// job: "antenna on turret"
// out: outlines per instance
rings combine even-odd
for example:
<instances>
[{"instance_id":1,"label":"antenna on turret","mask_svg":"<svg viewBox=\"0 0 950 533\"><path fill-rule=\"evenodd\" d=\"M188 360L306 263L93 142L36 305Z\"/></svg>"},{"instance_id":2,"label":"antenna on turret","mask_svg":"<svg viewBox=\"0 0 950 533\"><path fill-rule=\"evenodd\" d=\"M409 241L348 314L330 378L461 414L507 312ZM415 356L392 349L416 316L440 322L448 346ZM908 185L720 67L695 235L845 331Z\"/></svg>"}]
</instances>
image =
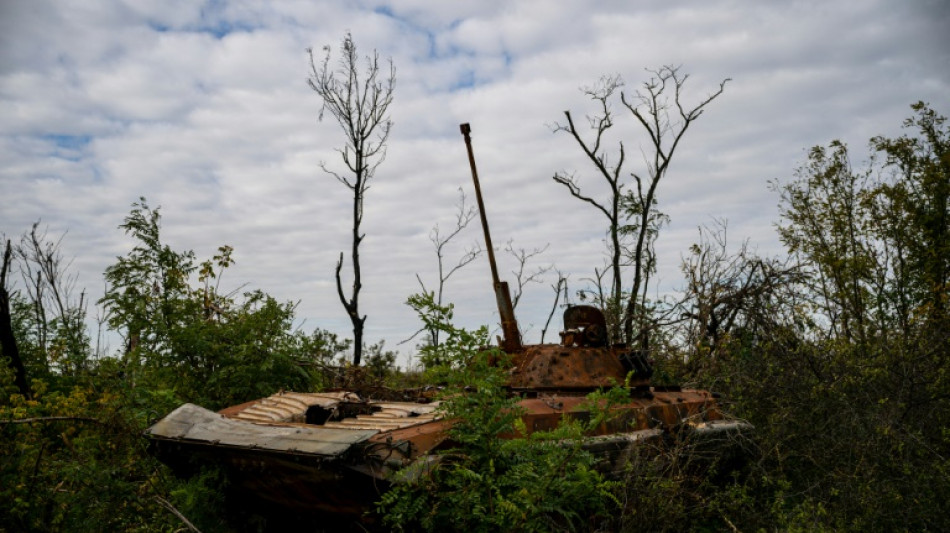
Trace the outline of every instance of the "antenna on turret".
<instances>
[{"instance_id":1,"label":"antenna on turret","mask_svg":"<svg viewBox=\"0 0 950 533\"><path fill-rule=\"evenodd\" d=\"M460 125L460 129L465 141L475 189L476 197L485 238L486 245L492 276L494 289L503 332L502 348L509 353L520 352L523 348L521 341L520 332L515 318L508 285L499 279L486 213L481 193L475 161L470 137L471 127L467 122Z\"/></svg>"}]
</instances>

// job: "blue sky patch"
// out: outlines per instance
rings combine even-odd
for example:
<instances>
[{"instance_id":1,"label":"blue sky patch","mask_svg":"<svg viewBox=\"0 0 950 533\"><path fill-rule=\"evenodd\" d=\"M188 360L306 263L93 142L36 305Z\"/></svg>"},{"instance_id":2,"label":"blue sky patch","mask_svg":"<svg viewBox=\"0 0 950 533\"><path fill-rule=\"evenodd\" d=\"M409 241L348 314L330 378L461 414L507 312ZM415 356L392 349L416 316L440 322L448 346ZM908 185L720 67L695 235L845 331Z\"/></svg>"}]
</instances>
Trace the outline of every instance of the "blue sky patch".
<instances>
[{"instance_id":1,"label":"blue sky patch","mask_svg":"<svg viewBox=\"0 0 950 533\"><path fill-rule=\"evenodd\" d=\"M156 21L148 21L147 24L153 30L160 33L166 33L176 31L183 31L210 34L218 40L222 39L231 33L240 32L248 33L260 28L260 25L239 21L230 21L217 18L217 17L205 15L201 22L176 29Z\"/></svg>"},{"instance_id":2,"label":"blue sky patch","mask_svg":"<svg viewBox=\"0 0 950 533\"><path fill-rule=\"evenodd\" d=\"M475 85L475 72L472 70L467 70L460 75L457 80L452 86L450 90L454 91L457 90L473 88Z\"/></svg>"},{"instance_id":3,"label":"blue sky patch","mask_svg":"<svg viewBox=\"0 0 950 533\"><path fill-rule=\"evenodd\" d=\"M250 33L259 28L260 26L244 22L234 22L223 20L205 21L207 23L189 28L190 30L202 33L207 33L212 35L218 40L222 39L231 33L240 32Z\"/></svg>"},{"instance_id":4,"label":"blue sky patch","mask_svg":"<svg viewBox=\"0 0 950 533\"><path fill-rule=\"evenodd\" d=\"M40 138L46 141L54 143L57 147L62 149L77 150L83 149L88 145L92 138L90 135L77 135L55 134L49 134L45 135L41 135Z\"/></svg>"},{"instance_id":5,"label":"blue sky patch","mask_svg":"<svg viewBox=\"0 0 950 533\"><path fill-rule=\"evenodd\" d=\"M37 136L42 140L53 144L48 153L49 156L74 162L78 162L86 155L85 151L93 136L86 135L46 134L46 135Z\"/></svg>"},{"instance_id":6,"label":"blue sky patch","mask_svg":"<svg viewBox=\"0 0 950 533\"><path fill-rule=\"evenodd\" d=\"M168 25L157 22L157 21L150 20L146 23L151 29L157 32L162 33L170 31L172 29Z\"/></svg>"},{"instance_id":7,"label":"blue sky patch","mask_svg":"<svg viewBox=\"0 0 950 533\"><path fill-rule=\"evenodd\" d=\"M375 13L380 14L392 18L396 18L393 11L392 11L391 7L387 6L379 6L372 11Z\"/></svg>"}]
</instances>

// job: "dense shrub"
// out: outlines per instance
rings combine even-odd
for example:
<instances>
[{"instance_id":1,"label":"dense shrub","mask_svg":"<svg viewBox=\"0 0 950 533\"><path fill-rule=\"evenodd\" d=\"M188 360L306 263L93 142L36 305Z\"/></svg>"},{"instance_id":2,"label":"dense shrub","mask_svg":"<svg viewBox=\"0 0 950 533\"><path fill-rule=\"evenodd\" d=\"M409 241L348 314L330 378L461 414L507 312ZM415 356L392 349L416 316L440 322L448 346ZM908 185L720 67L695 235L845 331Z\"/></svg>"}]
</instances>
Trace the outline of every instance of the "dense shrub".
<instances>
[{"instance_id":1,"label":"dense shrub","mask_svg":"<svg viewBox=\"0 0 950 533\"><path fill-rule=\"evenodd\" d=\"M436 462L408 467L412 481L399 484L383 496L380 506L386 524L395 529L409 531L528 531L585 530L600 521L616 503L612 492L615 486L594 469L595 458L579 446L586 426L566 421L554 432L534 432L527 438L509 438L516 434L527 435L517 403L504 386L507 374L506 355L497 349L484 349L489 341L486 327L473 333L450 325L451 309L435 303L430 295L421 295L410 300L429 328L435 328L444 334L444 340L426 360L433 362L430 372L448 385L441 405L445 418L456 421L449 432L453 446L437 456ZM588 424L598 425L600 418L594 417Z\"/></svg>"}]
</instances>

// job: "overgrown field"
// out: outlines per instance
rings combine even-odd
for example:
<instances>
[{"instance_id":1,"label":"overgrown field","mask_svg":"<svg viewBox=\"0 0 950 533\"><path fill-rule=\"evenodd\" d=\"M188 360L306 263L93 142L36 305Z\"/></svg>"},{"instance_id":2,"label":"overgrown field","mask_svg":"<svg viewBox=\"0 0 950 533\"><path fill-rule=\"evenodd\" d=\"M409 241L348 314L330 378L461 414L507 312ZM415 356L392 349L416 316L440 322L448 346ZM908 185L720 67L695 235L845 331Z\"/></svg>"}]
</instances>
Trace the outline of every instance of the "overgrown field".
<instances>
[{"instance_id":1,"label":"overgrown field","mask_svg":"<svg viewBox=\"0 0 950 533\"><path fill-rule=\"evenodd\" d=\"M232 249L223 245L213 258L200 262L191 251L174 251L162 242L160 213L141 199L121 224L134 246L104 273L107 292L98 305L102 324L126 343L117 353L99 353L94 333L86 329L88 301L74 286L56 244L35 227L5 248L0 311L0 531L266 531L275 522L229 503L226 478L212 468L184 481L147 454L143 429L185 401L217 409L285 390L312 391L354 380L389 387L435 380L476 391L447 403L456 418L454 459L418 481L381 496L374 527L412 531L948 531L950 491L950 135L944 118L924 104L916 104L904 137L871 139L869 163L855 169L843 143L814 148L791 180L773 183L782 218L776 222L787 256L762 258L746 247L728 251L724 227L706 228L683 261L684 292L661 302L603 290L598 301L620 332L627 301L637 304L628 339L645 345L655 362L658 380L711 389L724 395L727 410L756 426L746 462L695 469L688 456L643 453L620 482L603 479L585 452L550 443L580 436L586 428L578 423L528 440L504 441L498 437L518 426L495 362L478 350L488 342L488 330L466 331L451 326L451 308L430 292L409 297L428 335L419 349L424 375L400 372L382 344L364 347L360 371L345 370L352 343L320 329L307 333L293 329L294 306L254 289L238 294L219 292L219 282L232 262Z\"/></svg>"}]
</instances>

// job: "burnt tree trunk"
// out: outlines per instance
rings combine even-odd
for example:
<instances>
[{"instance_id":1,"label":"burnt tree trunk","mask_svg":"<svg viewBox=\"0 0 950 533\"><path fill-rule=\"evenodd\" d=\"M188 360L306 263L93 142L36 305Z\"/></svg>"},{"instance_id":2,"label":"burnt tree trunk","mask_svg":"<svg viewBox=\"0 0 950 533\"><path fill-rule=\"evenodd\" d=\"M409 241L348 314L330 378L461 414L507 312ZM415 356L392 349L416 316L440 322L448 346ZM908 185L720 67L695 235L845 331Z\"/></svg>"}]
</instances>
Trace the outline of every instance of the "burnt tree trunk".
<instances>
[{"instance_id":1,"label":"burnt tree trunk","mask_svg":"<svg viewBox=\"0 0 950 533\"><path fill-rule=\"evenodd\" d=\"M6 244L2 265L0 269L0 351L4 357L9 358L9 363L15 373L15 383L21 394L28 398L32 398L31 390L27 381L26 371L20 356L12 326L12 318L10 308L10 298L6 286L6 274L10 265L12 248L9 239Z\"/></svg>"}]
</instances>

